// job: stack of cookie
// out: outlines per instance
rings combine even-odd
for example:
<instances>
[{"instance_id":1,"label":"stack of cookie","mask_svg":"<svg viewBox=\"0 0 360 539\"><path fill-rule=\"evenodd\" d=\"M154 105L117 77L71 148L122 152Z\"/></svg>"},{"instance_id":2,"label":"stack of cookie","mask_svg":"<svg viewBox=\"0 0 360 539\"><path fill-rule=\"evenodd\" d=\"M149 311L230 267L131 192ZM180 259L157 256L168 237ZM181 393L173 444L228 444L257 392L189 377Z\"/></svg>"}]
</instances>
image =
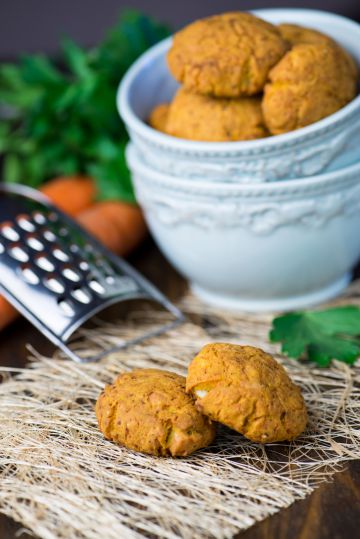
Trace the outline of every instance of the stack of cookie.
<instances>
[{"instance_id":1,"label":"stack of cookie","mask_svg":"<svg viewBox=\"0 0 360 539\"><path fill-rule=\"evenodd\" d=\"M255 139L287 132L313 123L337 111L354 98L357 90L358 69L351 56L329 37L320 32L285 23L277 27L249 13L235 12L215 16L194 22L175 35L167 57L169 69L181 86L170 104L161 104L152 111L149 120L151 126L170 135L186 139L206 141L230 141Z\"/></svg>"}]
</instances>

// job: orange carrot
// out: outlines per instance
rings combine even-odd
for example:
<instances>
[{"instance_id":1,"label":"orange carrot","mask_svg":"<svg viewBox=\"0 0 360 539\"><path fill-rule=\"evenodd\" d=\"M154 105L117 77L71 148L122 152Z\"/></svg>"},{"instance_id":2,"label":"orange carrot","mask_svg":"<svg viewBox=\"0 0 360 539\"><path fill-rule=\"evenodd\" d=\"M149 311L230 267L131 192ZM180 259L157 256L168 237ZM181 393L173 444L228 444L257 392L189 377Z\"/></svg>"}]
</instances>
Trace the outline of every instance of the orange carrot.
<instances>
[{"instance_id":1,"label":"orange carrot","mask_svg":"<svg viewBox=\"0 0 360 539\"><path fill-rule=\"evenodd\" d=\"M42 193L48 196L53 203L60 209L71 216L75 216L90 206L94 202L96 195L96 188L95 183L91 178L83 176L71 176L69 177L58 177L46 183L40 189Z\"/></svg>"},{"instance_id":2,"label":"orange carrot","mask_svg":"<svg viewBox=\"0 0 360 539\"><path fill-rule=\"evenodd\" d=\"M18 311L9 303L8 303L6 299L1 296L0 297L0 331L16 319L19 315Z\"/></svg>"},{"instance_id":3,"label":"orange carrot","mask_svg":"<svg viewBox=\"0 0 360 539\"><path fill-rule=\"evenodd\" d=\"M76 218L79 223L109 249L115 253L121 255L126 255L139 244L146 234L146 225L141 210L136 206L122 202L108 201L110 202L98 202L79 214ZM16 319L19 314L4 298L0 296L0 331Z\"/></svg>"},{"instance_id":4,"label":"orange carrot","mask_svg":"<svg viewBox=\"0 0 360 539\"><path fill-rule=\"evenodd\" d=\"M102 202L98 202L77 216L77 220L85 229L91 233L104 245L113 252L119 255L126 255L139 244L146 234L146 225L140 208L134 205L118 201L106 201Z\"/></svg>"}]
</instances>

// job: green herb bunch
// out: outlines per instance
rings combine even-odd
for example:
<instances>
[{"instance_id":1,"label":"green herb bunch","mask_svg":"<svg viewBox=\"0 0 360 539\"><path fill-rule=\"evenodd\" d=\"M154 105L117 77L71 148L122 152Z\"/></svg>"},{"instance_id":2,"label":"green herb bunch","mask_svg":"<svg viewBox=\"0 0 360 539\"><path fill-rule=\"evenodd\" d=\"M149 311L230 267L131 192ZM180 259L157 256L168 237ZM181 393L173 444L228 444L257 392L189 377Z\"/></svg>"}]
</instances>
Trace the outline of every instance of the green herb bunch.
<instances>
[{"instance_id":1,"label":"green herb bunch","mask_svg":"<svg viewBox=\"0 0 360 539\"><path fill-rule=\"evenodd\" d=\"M131 11L123 14L118 23L98 46L86 51L69 40L63 40L59 64L41 55L33 55L22 58L19 64L5 64L0 66L0 154L2 158L2 181L20 183L37 187L50 178L61 175L75 175L82 174L91 176L96 180L100 198L133 201L134 196L124 156L127 134L117 112L115 99L117 87L123 75L136 58L148 48L169 34L166 27L139 13Z\"/></svg>"}]
</instances>

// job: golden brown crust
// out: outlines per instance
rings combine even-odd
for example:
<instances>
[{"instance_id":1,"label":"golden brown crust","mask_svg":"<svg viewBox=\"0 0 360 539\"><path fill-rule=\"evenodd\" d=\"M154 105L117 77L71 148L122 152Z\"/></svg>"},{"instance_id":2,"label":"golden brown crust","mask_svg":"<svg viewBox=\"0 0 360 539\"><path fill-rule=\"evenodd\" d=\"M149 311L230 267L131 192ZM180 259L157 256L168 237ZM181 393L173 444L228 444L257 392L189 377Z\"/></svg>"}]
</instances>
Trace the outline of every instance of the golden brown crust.
<instances>
[{"instance_id":1,"label":"golden brown crust","mask_svg":"<svg viewBox=\"0 0 360 539\"><path fill-rule=\"evenodd\" d=\"M338 43L329 36L313 29L292 24L288 24L284 23L279 25L278 28L284 40L288 41L292 46L300 44L331 44L338 48L340 54L344 56L345 60L349 65L349 69L352 75L357 78L359 74L359 69L354 59L347 50L343 49Z\"/></svg>"},{"instance_id":2,"label":"golden brown crust","mask_svg":"<svg viewBox=\"0 0 360 539\"><path fill-rule=\"evenodd\" d=\"M299 387L293 383L282 366L271 356L260 349L249 346L241 346L223 343L216 343L205 346L190 364L185 388L197 398L196 405L201 412L239 432L254 442L266 443L293 439L300 435L306 427L307 419L306 407Z\"/></svg>"},{"instance_id":3,"label":"golden brown crust","mask_svg":"<svg viewBox=\"0 0 360 539\"><path fill-rule=\"evenodd\" d=\"M265 87L264 96L262 106L265 122L269 130L273 134L283 133L306 126L326 117L340 109L355 97L357 84L349 63L338 47L328 43L320 44L300 44L293 47L271 71L269 75L270 81Z\"/></svg>"},{"instance_id":4,"label":"golden brown crust","mask_svg":"<svg viewBox=\"0 0 360 539\"><path fill-rule=\"evenodd\" d=\"M169 103L164 103L156 106L151 112L148 121L149 125L155 129L162 132L166 132L166 127L169 108Z\"/></svg>"},{"instance_id":5,"label":"golden brown crust","mask_svg":"<svg viewBox=\"0 0 360 539\"><path fill-rule=\"evenodd\" d=\"M277 26L280 33L284 40L288 41L292 46L299 44L321 44L325 43L334 42L330 37L314 29L309 28L293 24L288 23L284 23Z\"/></svg>"},{"instance_id":6,"label":"golden brown crust","mask_svg":"<svg viewBox=\"0 0 360 539\"><path fill-rule=\"evenodd\" d=\"M169 108L166 127L167 134L186 139L202 141L226 141L247 140L265 137L268 133L265 127L261 107L261 99L256 97L227 99L223 98L214 98L193 93L184 88L180 88Z\"/></svg>"},{"instance_id":7,"label":"golden brown crust","mask_svg":"<svg viewBox=\"0 0 360 539\"><path fill-rule=\"evenodd\" d=\"M167 456L186 456L201 448L205 447L213 441L215 434L215 426L196 409L193 398L185 392L185 378L174 373L155 369L139 369L119 376L113 385L107 385L99 397L96 406L96 413L100 429L106 438L136 451L154 455Z\"/></svg>"},{"instance_id":8,"label":"golden brown crust","mask_svg":"<svg viewBox=\"0 0 360 539\"><path fill-rule=\"evenodd\" d=\"M220 97L236 97L253 95L262 91L269 71L280 59L287 50L288 45L282 38L276 27L248 13L231 12L196 21L183 29L174 36L173 44L168 54L168 65L175 78L193 92Z\"/></svg>"}]
</instances>

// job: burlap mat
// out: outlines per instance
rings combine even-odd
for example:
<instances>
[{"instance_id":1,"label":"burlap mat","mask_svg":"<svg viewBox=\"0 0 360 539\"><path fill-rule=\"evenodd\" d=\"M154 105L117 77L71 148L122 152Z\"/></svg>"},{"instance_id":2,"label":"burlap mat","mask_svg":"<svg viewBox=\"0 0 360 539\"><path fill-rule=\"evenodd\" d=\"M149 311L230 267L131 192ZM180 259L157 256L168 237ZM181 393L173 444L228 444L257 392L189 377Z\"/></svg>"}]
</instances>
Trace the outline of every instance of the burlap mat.
<instances>
[{"instance_id":1,"label":"burlap mat","mask_svg":"<svg viewBox=\"0 0 360 539\"><path fill-rule=\"evenodd\" d=\"M279 348L270 345L267 338L271 316L229 315L201 305L191 297L186 297L181 306L194 320L168 334L109 357L100 364L78 365L60 357L48 358L34 354L29 368L10 374L5 367L0 370L5 382L0 387L0 511L10 516L44 539L103 538L109 539L150 537L173 538L227 538L306 496L320 483L327 480L349 460L360 458L360 363L352 368L338 362L325 369L289 360L277 354ZM136 367L161 367L185 373L188 362L203 344L217 340L257 345L275 354L288 370L295 382L301 385L310 413L308 431L295 442L260 446L225 428L221 430L214 446L183 459L161 459L134 453L106 441L98 431L93 409L96 398L106 382L111 382L120 371ZM100 343L115 343L119 338L140 333L152 326L163 314L148 311L133 313L126 325L106 325L87 346L90 350ZM339 302L360 304L360 282L351 286Z\"/></svg>"}]
</instances>

